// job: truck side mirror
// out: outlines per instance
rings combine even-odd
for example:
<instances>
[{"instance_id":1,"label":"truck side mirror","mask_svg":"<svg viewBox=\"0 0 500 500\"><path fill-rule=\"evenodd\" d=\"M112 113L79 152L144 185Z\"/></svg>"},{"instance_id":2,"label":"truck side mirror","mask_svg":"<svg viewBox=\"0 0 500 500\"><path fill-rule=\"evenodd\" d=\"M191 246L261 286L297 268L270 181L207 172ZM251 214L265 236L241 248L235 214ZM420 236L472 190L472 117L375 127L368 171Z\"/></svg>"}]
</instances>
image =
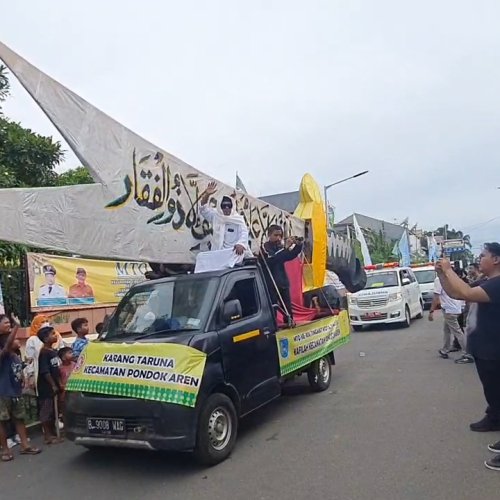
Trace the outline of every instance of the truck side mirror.
<instances>
[{"instance_id":1,"label":"truck side mirror","mask_svg":"<svg viewBox=\"0 0 500 500\"><path fill-rule=\"evenodd\" d=\"M232 299L224 302L222 312L222 321L224 325L228 325L235 321L242 318L242 309L240 301L237 299Z\"/></svg>"}]
</instances>

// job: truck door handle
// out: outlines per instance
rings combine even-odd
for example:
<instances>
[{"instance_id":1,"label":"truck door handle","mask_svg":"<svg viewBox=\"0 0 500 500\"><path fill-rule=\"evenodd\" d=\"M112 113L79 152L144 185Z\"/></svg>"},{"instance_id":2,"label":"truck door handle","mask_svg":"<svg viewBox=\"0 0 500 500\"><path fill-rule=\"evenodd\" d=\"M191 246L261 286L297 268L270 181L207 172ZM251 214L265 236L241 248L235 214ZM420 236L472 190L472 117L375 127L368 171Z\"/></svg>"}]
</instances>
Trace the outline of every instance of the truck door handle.
<instances>
[{"instance_id":1,"label":"truck door handle","mask_svg":"<svg viewBox=\"0 0 500 500\"><path fill-rule=\"evenodd\" d=\"M268 328L264 328L262 331L265 336L269 336L271 334L271 330Z\"/></svg>"}]
</instances>

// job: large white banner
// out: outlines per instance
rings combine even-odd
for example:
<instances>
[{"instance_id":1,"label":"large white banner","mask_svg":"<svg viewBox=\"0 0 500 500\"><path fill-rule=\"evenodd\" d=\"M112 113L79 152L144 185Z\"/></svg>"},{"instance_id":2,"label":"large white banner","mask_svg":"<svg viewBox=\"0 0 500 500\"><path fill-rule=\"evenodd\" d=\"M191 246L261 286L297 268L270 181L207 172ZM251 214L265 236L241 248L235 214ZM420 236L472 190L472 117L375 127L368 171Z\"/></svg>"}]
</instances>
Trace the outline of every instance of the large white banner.
<instances>
[{"instance_id":1,"label":"large white banner","mask_svg":"<svg viewBox=\"0 0 500 500\"><path fill-rule=\"evenodd\" d=\"M196 252L207 249L212 227L199 213L199 202L201 195L211 178L126 128L42 72L0 42L0 57L54 124L98 184L93 185L53 188L0 190L0 212L2 216L0 227L0 239L89 256L155 262L186 263L194 261ZM235 195L238 210L245 217L254 249L264 239L267 228L272 224L280 224L288 234L303 235L304 222L275 207L219 182L219 190L209 202L217 207L223 195Z\"/></svg>"}]
</instances>

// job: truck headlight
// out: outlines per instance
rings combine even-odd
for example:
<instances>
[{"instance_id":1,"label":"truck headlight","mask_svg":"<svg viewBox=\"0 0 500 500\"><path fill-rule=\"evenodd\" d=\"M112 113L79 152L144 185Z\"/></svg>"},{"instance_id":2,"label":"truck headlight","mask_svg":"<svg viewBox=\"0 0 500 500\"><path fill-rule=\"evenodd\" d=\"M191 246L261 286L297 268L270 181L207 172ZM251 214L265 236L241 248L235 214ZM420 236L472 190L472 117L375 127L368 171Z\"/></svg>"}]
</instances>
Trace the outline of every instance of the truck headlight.
<instances>
[{"instance_id":1,"label":"truck headlight","mask_svg":"<svg viewBox=\"0 0 500 500\"><path fill-rule=\"evenodd\" d=\"M348 298L348 303L351 305L356 305L357 303L357 298L355 296L351 295L349 295Z\"/></svg>"},{"instance_id":2,"label":"truck headlight","mask_svg":"<svg viewBox=\"0 0 500 500\"><path fill-rule=\"evenodd\" d=\"M389 302L398 301L402 299L402 293L400 292L395 292L397 293L393 293L389 294Z\"/></svg>"}]
</instances>

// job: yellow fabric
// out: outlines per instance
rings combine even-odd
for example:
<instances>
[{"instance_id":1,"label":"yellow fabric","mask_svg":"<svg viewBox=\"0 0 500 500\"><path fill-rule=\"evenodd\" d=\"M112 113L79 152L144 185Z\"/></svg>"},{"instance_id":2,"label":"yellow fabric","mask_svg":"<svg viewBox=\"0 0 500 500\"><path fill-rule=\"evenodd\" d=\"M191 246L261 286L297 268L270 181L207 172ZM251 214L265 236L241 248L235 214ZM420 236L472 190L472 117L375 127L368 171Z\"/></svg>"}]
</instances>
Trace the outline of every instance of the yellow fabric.
<instances>
[{"instance_id":1,"label":"yellow fabric","mask_svg":"<svg viewBox=\"0 0 500 500\"><path fill-rule=\"evenodd\" d=\"M305 291L315 288L322 287L324 284L327 258L327 240L326 217L323 200L320 187L310 174L305 174L302 179L299 192L299 203L293 215L309 222L309 230L312 234L311 240L313 247L311 263L305 263L304 270L304 287Z\"/></svg>"}]
</instances>

